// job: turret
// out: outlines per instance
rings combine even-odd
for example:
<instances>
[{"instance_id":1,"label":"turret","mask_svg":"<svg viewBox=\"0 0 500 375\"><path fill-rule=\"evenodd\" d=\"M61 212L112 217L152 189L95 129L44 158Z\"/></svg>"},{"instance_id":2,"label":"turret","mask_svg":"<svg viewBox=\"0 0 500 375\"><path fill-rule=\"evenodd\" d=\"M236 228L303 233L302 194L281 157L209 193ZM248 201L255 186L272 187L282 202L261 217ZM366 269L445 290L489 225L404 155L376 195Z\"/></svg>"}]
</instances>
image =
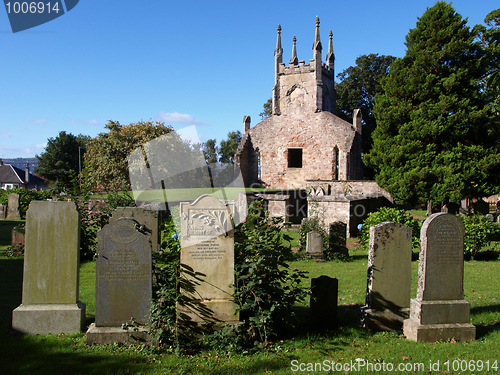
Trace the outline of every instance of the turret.
<instances>
[{"instance_id":1,"label":"turret","mask_svg":"<svg viewBox=\"0 0 500 375\"><path fill-rule=\"evenodd\" d=\"M316 17L316 23L315 40L313 46L313 56L315 71L315 76L317 88L317 95L316 112L322 111L323 107L323 92L322 87L323 89L322 72L322 45L320 39L320 35L319 26L320 24L319 17Z\"/></svg>"},{"instance_id":2,"label":"turret","mask_svg":"<svg viewBox=\"0 0 500 375\"><path fill-rule=\"evenodd\" d=\"M293 43L292 56L290 61L290 65L298 65L298 61L296 47L296 42L297 40L295 34L293 38Z\"/></svg>"},{"instance_id":3,"label":"turret","mask_svg":"<svg viewBox=\"0 0 500 375\"><path fill-rule=\"evenodd\" d=\"M279 102L279 72L280 66L283 61L283 51L281 43L281 25L278 25L277 32L277 42L274 55L275 55L275 85L273 89L273 109L272 111L273 115L280 115Z\"/></svg>"}]
</instances>

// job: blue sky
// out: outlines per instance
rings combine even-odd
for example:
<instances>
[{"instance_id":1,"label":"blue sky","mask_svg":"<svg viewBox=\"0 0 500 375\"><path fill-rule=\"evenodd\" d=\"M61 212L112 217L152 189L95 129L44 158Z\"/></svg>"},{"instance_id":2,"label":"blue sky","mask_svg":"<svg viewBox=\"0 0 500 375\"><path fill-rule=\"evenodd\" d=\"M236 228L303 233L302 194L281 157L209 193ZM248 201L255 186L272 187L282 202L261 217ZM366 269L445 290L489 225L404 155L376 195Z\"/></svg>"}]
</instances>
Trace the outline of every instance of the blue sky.
<instances>
[{"instance_id":1,"label":"blue sky","mask_svg":"<svg viewBox=\"0 0 500 375\"><path fill-rule=\"evenodd\" d=\"M336 61L336 74L353 65L357 56L372 53L402 57L405 53L405 36L425 10L435 4L434 0L402 1L398 0L358 1L245 1L89 0L81 0L75 8L63 16L35 28L12 34L6 10L0 6L0 158L31 157L42 152L48 138L55 137L62 131L93 136L105 131L104 126L109 119L123 124L150 119L163 121L177 129L196 124L202 140L215 138L219 141L226 138L228 132L243 129L243 116L250 114L253 126L259 122L263 103L271 97L274 80L274 53L277 25L281 23L284 60L288 64L292 49L292 38L296 34L298 59L308 61L312 56L316 16L320 17L324 60L326 55L329 29L333 30ZM486 14L500 6L497 0L457 0L452 3L458 13L469 19L469 25L482 23Z\"/></svg>"}]
</instances>

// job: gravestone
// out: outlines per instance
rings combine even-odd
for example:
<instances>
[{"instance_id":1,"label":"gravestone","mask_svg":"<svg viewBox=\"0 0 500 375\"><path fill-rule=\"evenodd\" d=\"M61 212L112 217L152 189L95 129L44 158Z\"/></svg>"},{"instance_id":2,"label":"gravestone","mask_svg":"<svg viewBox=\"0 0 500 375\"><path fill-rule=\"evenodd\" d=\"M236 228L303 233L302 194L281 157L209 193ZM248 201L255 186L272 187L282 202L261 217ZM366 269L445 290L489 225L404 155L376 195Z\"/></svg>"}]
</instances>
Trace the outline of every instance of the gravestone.
<instances>
[{"instance_id":1,"label":"gravestone","mask_svg":"<svg viewBox=\"0 0 500 375\"><path fill-rule=\"evenodd\" d=\"M11 229L11 246L24 246L25 244L25 233L24 229L20 229L15 227Z\"/></svg>"},{"instance_id":2,"label":"gravestone","mask_svg":"<svg viewBox=\"0 0 500 375\"><path fill-rule=\"evenodd\" d=\"M361 309L361 323L364 328L376 331L390 331L402 329L404 319L408 318L410 303L411 281L412 237L412 230L400 223L384 222L370 228L367 285L366 304Z\"/></svg>"},{"instance_id":3,"label":"gravestone","mask_svg":"<svg viewBox=\"0 0 500 375\"><path fill-rule=\"evenodd\" d=\"M456 203L450 202L449 203L443 206L443 208L442 212L443 212L456 215L457 214L459 214L460 210L460 205Z\"/></svg>"},{"instance_id":4,"label":"gravestone","mask_svg":"<svg viewBox=\"0 0 500 375\"><path fill-rule=\"evenodd\" d=\"M129 217L137 221L147 231L151 233L151 237L152 251L155 252L159 251L160 239L159 220L159 216L161 213L161 211L152 209L152 206L144 206L140 208L132 207L119 207L114 210L109 220L109 224L120 218L125 217Z\"/></svg>"},{"instance_id":5,"label":"gravestone","mask_svg":"<svg viewBox=\"0 0 500 375\"><path fill-rule=\"evenodd\" d=\"M12 326L15 331L32 334L49 334L72 333L81 332L85 319L85 305L78 300L78 289L79 256L80 248L79 235L80 227L79 214L73 202L62 202L32 201L26 214L26 233L22 304L13 311L13 319Z\"/></svg>"},{"instance_id":6,"label":"gravestone","mask_svg":"<svg viewBox=\"0 0 500 375\"><path fill-rule=\"evenodd\" d=\"M8 194L8 208L6 218L8 220L19 220L21 219L19 206L19 194L15 193L12 193Z\"/></svg>"},{"instance_id":7,"label":"gravestone","mask_svg":"<svg viewBox=\"0 0 500 375\"><path fill-rule=\"evenodd\" d=\"M95 322L89 328L87 332L87 344L107 344L118 342L125 344L132 344L148 342L150 338L146 327L149 322L149 313L152 295L152 256L151 231L146 228L138 221L130 217L118 217L115 212L113 220L98 232L97 260L96 265L96 307ZM130 215L134 212L119 209L119 211ZM134 216L141 216L141 208Z\"/></svg>"},{"instance_id":8,"label":"gravestone","mask_svg":"<svg viewBox=\"0 0 500 375\"><path fill-rule=\"evenodd\" d=\"M470 322L470 303L464 300L463 283L464 270L463 251L464 226L461 220L456 216L444 213L438 213L430 216L424 223L421 230L421 245L419 261L417 297L411 300L410 309L410 318L404 321L404 334L409 340L431 342L453 338L458 341L469 341L475 339L475 328Z\"/></svg>"},{"instance_id":9,"label":"gravestone","mask_svg":"<svg viewBox=\"0 0 500 375\"><path fill-rule=\"evenodd\" d=\"M6 206L2 204L0 204L0 220L5 220L6 218Z\"/></svg>"},{"instance_id":10,"label":"gravestone","mask_svg":"<svg viewBox=\"0 0 500 375\"><path fill-rule=\"evenodd\" d=\"M199 308L197 309L179 305L177 307L180 311L190 317L193 322L201 323L218 321L227 322L238 322L239 314L235 313L236 305L232 299L234 279L234 229L232 216L235 211L234 204L223 204L215 197L211 195L202 195L191 204L186 202L180 202L181 234L181 263L194 271L203 274L201 282L195 280L191 275L186 275L187 279L197 284L193 293L186 292L186 296ZM200 313L200 309L208 309L208 313Z\"/></svg>"},{"instance_id":11,"label":"gravestone","mask_svg":"<svg viewBox=\"0 0 500 375\"><path fill-rule=\"evenodd\" d=\"M322 330L335 329L337 325L338 285L338 279L323 275L317 278L311 278L311 285L310 310L310 317L309 326L311 330Z\"/></svg>"},{"instance_id":12,"label":"gravestone","mask_svg":"<svg viewBox=\"0 0 500 375\"><path fill-rule=\"evenodd\" d=\"M473 203L472 204L472 209L474 214L487 215L489 212L489 203L483 200L484 199L480 199Z\"/></svg>"},{"instance_id":13,"label":"gravestone","mask_svg":"<svg viewBox=\"0 0 500 375\"><path fill-rule=\"evenodd\" d=\"M306 234L306 253L309 257L314 258L323 258L323 238L320 232L315 231L311 231Z\"/></svg>"},{"instance_id":14,"label":"gravestone","mask_svg":"<svg viewBox=\"0 0 500 375\"><path fill-rule=\"evenodd\" d=\"M336 254L340 258L347 258L349 255L347 245L347 224L341 221L337 221L330 224L329 231L329 245L330 253Z\"/></svg>"}]
</instances>

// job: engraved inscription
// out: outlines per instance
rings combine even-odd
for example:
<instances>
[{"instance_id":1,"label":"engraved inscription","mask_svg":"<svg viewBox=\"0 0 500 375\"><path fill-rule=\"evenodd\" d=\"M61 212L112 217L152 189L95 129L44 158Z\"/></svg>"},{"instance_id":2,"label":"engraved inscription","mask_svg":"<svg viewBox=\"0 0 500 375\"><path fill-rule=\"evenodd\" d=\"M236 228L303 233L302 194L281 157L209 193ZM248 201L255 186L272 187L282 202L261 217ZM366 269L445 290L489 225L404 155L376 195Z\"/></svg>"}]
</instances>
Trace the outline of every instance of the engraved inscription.
<instances>
[{"instance_id":1,"label":"engraved inscription","mask_svg":"<svg viewBox=\"0 0 500 375\"><path fill-rule=\"evenodd\" d=\"M113 253L108 263L108 267L105 273L99 275L99 279L110 280L135 280L148 279L148 264L140 264L136 252L132 249L123 249L122 251Z\"/></svg>"},{"instance_id":2,"label":"engraved inscription","mask_svg":"<svg viewBox=\"0 0 500 375\"><path fill-rule=\"evenodd\" d=\"M210 240L204 241L195 245L193 249L188 252L194 260L219 260L223 259L226 253L226 249L220 249L220 244L216 240L212 239Z\"/></svg>"},{"instance_id":3,"label":"engraved inscription","mask_svg":"<svg viewBox=\"0 0 500 375\"><path fill-rule=\"evenodd\" d=\"M456 227L450 223L442 223L434 232L432 237L433 239L433 246L435 251L430 254L430 256L434 262L447 263L461 261L463 249L461 245L461 237Z\"/></svg>"}]
</instances>

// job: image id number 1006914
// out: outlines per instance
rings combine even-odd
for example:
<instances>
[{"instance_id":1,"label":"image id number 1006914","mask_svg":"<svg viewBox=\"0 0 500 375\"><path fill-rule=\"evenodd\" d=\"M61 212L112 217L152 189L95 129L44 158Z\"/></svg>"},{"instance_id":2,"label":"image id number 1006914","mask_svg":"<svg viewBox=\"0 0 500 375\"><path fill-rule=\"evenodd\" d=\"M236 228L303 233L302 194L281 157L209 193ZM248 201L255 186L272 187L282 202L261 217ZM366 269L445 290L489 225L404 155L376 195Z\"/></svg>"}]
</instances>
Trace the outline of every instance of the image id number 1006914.
<instances>
[{"instance_id":1,"label":"image id number 1006914","mask_svg":"<svg viewBox=\"0 0 500 375\"><path fill-rule=\"evenodd\" d=\"M50 2L5 2L7 13L13 13L17 14L22 13L26 14L29 13L33 14L36 13L54 13L58 14L60 11L64 12L60 7L58 1Z\"/></svg>"}]
</instances>

